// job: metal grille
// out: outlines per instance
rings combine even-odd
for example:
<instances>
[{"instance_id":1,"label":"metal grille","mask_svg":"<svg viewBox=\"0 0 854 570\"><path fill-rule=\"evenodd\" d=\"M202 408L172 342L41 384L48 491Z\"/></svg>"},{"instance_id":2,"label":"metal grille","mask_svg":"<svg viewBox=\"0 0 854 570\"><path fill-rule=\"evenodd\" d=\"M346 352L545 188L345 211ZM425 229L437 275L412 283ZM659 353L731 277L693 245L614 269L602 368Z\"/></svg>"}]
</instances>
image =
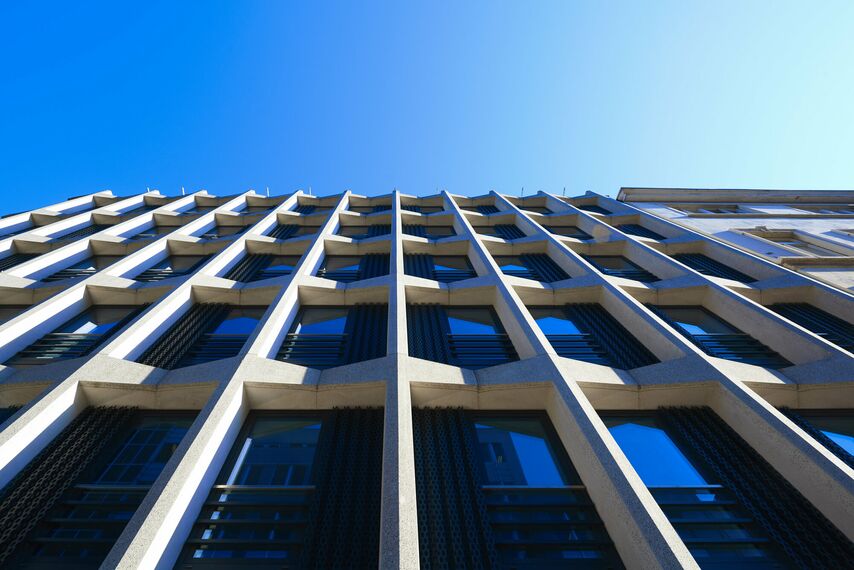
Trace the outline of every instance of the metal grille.
<instances>
[{"instance_id":1,"label":"metal grille","mask_svg":"<svg viewBox=\"0 0 854 570\"><path fill-rule=\"evenodd\" d=\"M666 239L665 237L639 224L621 224L614 227L625 233L633 236L649 238L651 239L660 241Z\"/></svg>"},{"instance_id":2,"label":"metal grille","mask_svg":"<svg viewBox=\"0 0 854 570\"><path fill-rule=\"evenodd\" d=\"M634 280L642 282L652 282L659 281L658 277L626 260L628 267L623 269L615 269L606 267L597 262L594 256L580 255L598 270L606 275Z\"/></svg>"},{"instance_id":3,"label":"metal grille","mask_svg":"<svg viewBox=\"0 0 854 570\"><path fill-rule=\"evenodd\" d=\"M54 282L72 278L87 277L95 274L97 270L94 268L66 268L41 279L42 282Z\"/></svg>"},{"instance_id":4,"label":"metal grille","mask_svg":"<svg viewBox=\"0 0 854 570\"><path fill-rule=\"evenodd\" d=\"M854 352L854 325L824 311L805 303L793 303L789 304L772 304L768 308L850 352Z\"/></svg>"},{"instance_id":5,"label":"metal grille","mask_svg":"<svg viewBox=\"0 0 854 570\"><path fill-rule=\"evenodd\" d=\"M353 282L365 279L387 275L389 271L390 258L389 254L366 254L361 257L358 269L348 270L336 270L330 271L322 266L318 271L316 276L340 282Z\"/></svg>"},{"instance_id":6,"label":"metal grille","mask_svg":"<svg viewBox=\"0 0 854 570\"><path fill-rule=\"evenodd\" d=\"M496 206L492 205L479 205L481 206L476 206L476 210L480 213L484 215L489 215L497 213L500 211Z\"/></svg>"},{"instance_id":7,"label":"metal grille","mask_svg":"<svg viewBox=\"0 0 854 570\"><path fill-rule=\"evenodd\" d=\"M32 259L39 256L36 254L30 254L14 253L0 260L0 271L5 271Z\"/></svg>"},{"instance_id":8,"label":"metal grille","mask_svg":"<svg viewBox=\"0 0 854 570\"><path fill-rule=\"evenodd\" d=\"M461 410L412 409L413 421L420 560L422 570L471 569L494 569L499 567L486 501L481 488L481 479L476 462L476 444L471 425Z\"/></svg>"},{"instance_id":9,"label":"metal grille","mask_svg":"<svg viewBox=\"0 0 854 570\"><path fill-rule=\"evenodd\" d=\"M177 367L184 367L237 356L250 336L245 334L220 334L204 333L189 349L180 360Z\"/></svg>"},{"instance_id":10,"label":"metal grille","mask_svg":"<svg viewBox=\"0 0 854 570\"><path fill-rule=\"evenodd\" d=\"M563 227L557 226L545 225L544 228L551 233L581 240L591 240L592 236L581 230L576 228L570 232L567 232Z\"/></svg>"},{"instance_id":11,"label":"metal grille","mask_svg":"<svg viewBox=\"0 0 854 570\"><path fill-rule=\"evenodd\" d=\"M808 417L803 417L794 410L784 407L779 410L822 445L838 457L850 467L854 468L854 456L827 436L822 431L811 424Z\"/></svg>"},{"instance_id":12,"label":"metal grille","mask_svg":"<svg viewBox=\"0 0 854 570\"><path fill-rule=\"evenodd\" d=\"M223 303L203 303L194 305L136 360L140 363L167 369L173 369L202 337L207 331L216 326L226 317L230 309L230 305Z\"/></svg>"},{"instance_id":13,"label":"metal grille","mask_svg":"<svg viewBox=\"0 0 854 570\"><path fill-rule=\"evenodd\" d=\"M367 234L366 237L376 237L390 234L391 228L390 224L376 224L368 226Z\"/></svg>"},{"instance_id":14,"label":"metal grille","mask_svg":"<svg viewBox=\"0 0 854 570\"><path fill-rule=\"evenodd\" d=\"M493 226L495 232L499 237L508 241L524 237L525 235L516 225L510 224L499 224L494 226Z\"/></svg>"},{"instance_id":15,"label":"metal grille","mask_svg":"<svg viewBox=\"0 0 854 570\"><path fill-rule=\"evenodd\" d=\"M572 322L580 329L594 338L599 349L608 355L608 361L618 368L630 369L657 363L658 359L641 343L636 339L609 313L599 304L571 304L565 306L565 312ZM594 351L589 353L591 358L598 358L600 352Z\"/></svg>"},{"instance_id":16,"label":"metal grille","mask_svg":"<svg viewBox=\"0 0 854 570\"><path fill-rule=\"evenodd\" d=\"M273 238L282 240L286 240L290 238L295 236L299 230L300 226L296 225L286 225L278 224L268 235Z\"/></svg>"},{"instance_id":17,"label":"metal grille","mask_svg":"<svg viewBox=\"0 0 854 570\"><path fill-rule=\"evenodd\" d=\"M579 208L578 209L594 213L605 215L610 215L612 212L600 206L596 205L580 205L575 207Z\"/></svg>"},{"instance_id":18,"label":"metal grille","mask_svg":"<svg viewBox=\"0 0 854 570\"><path fill-rule=\"evenodd\" d=\"M293 211L299 214L306 215L313 213L317 207L314 205L302 204L298 204Z\"/></svg>"},{"instance_id":19,"label":"metal grille","mask_svg":"<svg viewBox=\"0 0 854 570\"><path fill-rule=\"evenodd\" d=\"M423 225L407 224L403 224L403 233L409 235L420 237L428 237L426 231L426 227Z\"/></svg>"},{"instance_id":20,"label":"metal grille","mask_svg":"<svg viewBox=\"0 0 854 570\"><path fill-rule=\"evenodd\" d=\"M854 557L854 545L784 478L708 407L695 408L666 408L658 410L662 420L707 463L721 482L732 491L741 504L785 552L792 565L805 569L836 569L849 567Z\"/></svg>"},{"instance_id":21,"label":"metal grille","mask_svg":"<svg viewBox=\"0 0 854 570\"><path fill-rule=\"evenodd\" d=\"M266 267L267 267L273 258L273 256L268 254L247 254L230 269L224 276L224 278L242 282L247 282L255 280L259 273Z\"/></svg>"},{"instance_id":22,"label":"metal grille","mask_svg":"<svg viewBox=\"0 0 854 570\"><path fill-rule=\"evenodd\" d=\"M745 283L751 283L757 280L745 274L704 255L700 254L677 254L672 256L676 260L693 269L705 275L729 279Z\"/></svg>"},{"instance_id":23,"label":"metal grille","mask_svg":"<svg viewBox=\"0 0 854 570\"><path fill-rule=\"evenodd\" d=\"M149 304L145 304L131 311L114 325L110 330L103 334L63 333L48 333L32 344L17 353L4 364L18 366L25 365L30 366L83 357L89 354L95 349L117 333L143 311Z\"/></svg>"},{"instance_id":24,"label":"metal grille","mask_svg":"<svg viewBox=\"0 0 854 570\"><path fill-rule=\"evenodd\" d=\"M379 548L384 413L382 409L339 409L332 411L324 422L318 447L316 489L315 499L311 504L302 558L300 567L304 569L351 569L376 568L378 564Z\"/></svg>"},{"instance_id":25,"label":"metal grille","mask_svg":"<svg viewBox=\"0 0 854 570\"><path fill-rule=\"evenodd\" d=\"M170 268L149 268L133 278L135 280L141 282L156 282L178 276L183 276L192 273L210 258L210 254L201 258L198 262L188 269L180 271L175 271Z\"/></svg>"},{"instance_id":26,"label":"metal grille","mask_svg":"<svg viewBox=\"0 0 854 570\"><path fill-rule=\"evenodd\" d=\"M440 269L435 267L433 256L429 254L406 254L404 257L404 270L406 274L433 280L444 283L450 283L476 277L476 274L473 269L464 270L462 269Z\"/></svg>"},{"instance_id":27,"label":"metal grille","mask_svg":"<svg viewBox=\"0 0 854 570\"><path fill-rule=\"evenodd\" d=\"M421 212L421 207L416 205L408 204L402 204L401 207L402 210L414 212L419 213Z\"/></svg>"},{"instance_id":28,"label":"metal grille","mask_svg":"<svg viewBox=\"0 0 854 570\"><path fill-rule=\"evenodd\" d=\"M520 259L531 272L531 278L543 282L554 282L568 279L569 275L547 255L543 254L521 254Z\"/></svg>"},{"instance_id":29,"label":"metal grille","mask_svg":"<svg viewBox=\"0 0 854 570\"><path fill-rule=\"evenodd\" d=\"M110 227L109 225L99 224L93 224L58 237L55 239L66 240L75 239L92 235Z\"/></svg>"},{"instance_id":30,"label":"metal grille","mask_svg":"<svg viewBox=\"0 0 854 570\"><path fill-rule=\"evenodd\" d=\"M99 407L86 409L41 452L5 489L0 502L0 565L4 565L36 526L80 475L98 456L111 437L131 419L130 408Z\"/></svg>"}]
</instances>

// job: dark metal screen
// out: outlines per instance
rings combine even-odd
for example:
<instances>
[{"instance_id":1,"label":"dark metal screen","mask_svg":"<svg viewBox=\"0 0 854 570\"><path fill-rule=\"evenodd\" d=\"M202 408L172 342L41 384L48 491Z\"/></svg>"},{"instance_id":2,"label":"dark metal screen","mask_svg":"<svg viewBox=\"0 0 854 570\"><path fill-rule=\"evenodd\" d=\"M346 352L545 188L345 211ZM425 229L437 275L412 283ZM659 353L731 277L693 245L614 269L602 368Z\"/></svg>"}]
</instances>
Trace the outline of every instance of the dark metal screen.
<instances>
[{"instance_id":1,"label":"dark metal screen","mask_svg":"<svg viewBox=\"0 0 854 570\"><path fill-rule=\"evenodd\" d=\"M75 239L92 235L110 227L109 225L97 224L93 224L58 237L57 239L64 240Z\"/></svg>"},{"instance_id":2,"label":"dark metal screen","mask_svg":"<svg viewBox=\"0 0 854 570\"><path fill-rule=\"evenodd\" d=\"M657 363L658 359L641 343L634 337L611 315L599 304L571 304L565 306L565 311L570 320L585 333L591 335L595 342L591 347L589 361L597 362L602 353L606 354L608 362L617 368L630 369ZM558 354L572 358L578 358L583 355L584 346L568 345L566 354L562 354L557 345L553 344Z\"/></svg>"},{"instance_id":3,"label":"dark metal screen","mask_svg":"<svg viewBox=\"0 0 854 570\"><path fill-rule=\"evenodd\" d=\"M684 254L676 254L671 256L676 260L693 269L703 274L723 278L729 279L745 283L754 283L756 279L702 254L690 253Z\"/></svg>"},{"instance_id":4,"label":"dark metal screen","mask_svg":"<svg viewBox=\"0 0 854 570\"><path fill-rule=\"evenodd\" d=\"M136 360L140 363L167 369L171 369L177 366L183 358L203 336L207 331L216 326L224 319L230 310L230 305L223 303L203 303L194 305Z\"/></svg>"},{"instance_id":5,"label":"dark metal screen","mask_svg":"<svg viewBox=\"0 0 854 570\"><path fill-rule=\"evenodd\" d=\"M771 304L768 308L850 352L854 352L854 325L811 305L804 303Z\"/></svg>"},{"instance_id":6,"label":"dark metal screen","mask_svg":"<svg viewBox=\"0 0 854 570\"><path fill-rule=\"evenodd\" d=\"M424 225L406 224L403 227L403 233L414 236L421 237L427 237L426 228Z\"/></svg>"},{"instance_id":7,"label":"dark metal screen","mask_svg":"<svg viewBox=\"0 0 854 570\"><path fill-rule=\"evenodd\" d=\"M285 240L295 236L299 230L300 226L296 225L286 225L278 224L268 235L273 238L283 240Z\"/></svg>"},{"instance_id":8,"label":"dark metal screen","mask_svg":"<svg viewBox=\"0 0 854 570\"><path fill-rule=\"evenodd\" d=\"M554 282L568 279L569 275L547 255L543 254L521 254L520 259L531 272L531 278L543 282Z\"/></svg>"},{"instance_id":9,"label":"dark metal screen","mask_svg":"<svg viewBox=\"0 0 854 570\"><path fill-rule=\"evenodd\" d=\"M224 276L225 278L241 282L248 282L253 280L264 268L268 266L274 256L267 254L245 254Z\"/></svg>"},{"instance_id":10,"label":"dark metal screen","mask_svg":"<svg viewBox=\"0 0 854 570\"><path fill-rule=\"evenodd\" d=\"M854 545L763 458L708 407L693 408L665 408L658 410L662 421L700 456L714 472L719 481L734 493L740 503L785 553L792 565L805 569L836 569L849 567L854 557Z\"/></svg>"},{"instance_id":11,"label":"dark metal screen","mask_svg":"<svg viewBox=\"0 0 854 570\"><path fill-rule=\"evenodd\" d=\"M644 237L660 241L666 239L665 237L639 224L621 224L616 226L616 228L627 234L639 237Z\"/></svg>"},{"instance_id":12,"label":"dark metal screen","mask_svg":"<svg viewBox=\"0 0 854 570\"><path fill-rule=\"evenodd\" d=\"M123 427L132 417L128 408L99 407L86 409L66 428L6 486L0 499L0 565L4 565L39 522L57 502L83 471L97 458L99 453L115 433Z\"/></svg>"},{"instance_id":13,"label":"dark metal screen","mask_svg":"<svg viewBox=\"0 0 854 570\"><path fill-rule=\"evenodd\" d=\"M0 260L0 271L4 271L12 268L20 264L35 258L39 254L31 254L15 253Z\"/></svg>"},{"instance_id":14,"label":"dark metal screen","mask_svg":"<svg viewBox=\"0 0 854 570\"><path fill-rule=\"evenodd\" d=\"M501 238L509 241L520 238L525 237L525 234L516 225L510 224L496 224L494 228L495 233Z\"/></svg>"},{"instance_id":15,"label":"dark metal screen","mask_svg":"<svg viewBox=\"0 0 854 570\"><path fill-rule=\"evenodd\" d=\"M844 462L850 467L854 468L854 456L827 436L822 431L811 424L808 417L801 416L796 410L784 407L779 410L784 414L812 437Z\"/></svg>"},{"instance_id":16,"label":"dark metal screen","mask_svg":"<svg viewBox=\"0 0 854 570\"><path fill-rule=\"evenodd\" d=\"M479 205L481 206L476 206L476 210L480 213L484 215L489 215L497 213L500 211L496 206L492 205Z\"/></svg>"}]
</instances>

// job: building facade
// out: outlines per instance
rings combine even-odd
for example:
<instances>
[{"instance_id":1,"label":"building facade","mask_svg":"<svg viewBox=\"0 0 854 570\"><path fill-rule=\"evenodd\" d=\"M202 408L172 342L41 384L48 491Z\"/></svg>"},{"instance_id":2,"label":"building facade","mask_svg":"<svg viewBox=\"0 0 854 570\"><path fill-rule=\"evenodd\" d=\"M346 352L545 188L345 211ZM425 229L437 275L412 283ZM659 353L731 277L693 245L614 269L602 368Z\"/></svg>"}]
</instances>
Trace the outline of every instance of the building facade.
<instances>
[{"instance_id":1,"label":"building facade","mask_svg":"<svg viewBox=\"0 0 854 570\"><path fill-rule=\"evenodd\" d=\"M728 190L658 189L654 188L622 188L617 198L654 215L714 238L813 278L848 291L854 291L854 191Z\"/></svg>"},{"instance_id":2,"label":"building facade","mask_svg":"<svg viewBox=\"0 0 854 570\"><path fill-rule=\"evenodd\" d=\"M524 199L492 193L480 197L387 195L263 196L251 192L230 196L95 193L0 220L0 566L14 568L508 568L842 568L852 563L854 530L854 305L850 292L681 222L627 193L621 201L593 194L569 198L542 193Z\"/></svg>"}]
</instances>

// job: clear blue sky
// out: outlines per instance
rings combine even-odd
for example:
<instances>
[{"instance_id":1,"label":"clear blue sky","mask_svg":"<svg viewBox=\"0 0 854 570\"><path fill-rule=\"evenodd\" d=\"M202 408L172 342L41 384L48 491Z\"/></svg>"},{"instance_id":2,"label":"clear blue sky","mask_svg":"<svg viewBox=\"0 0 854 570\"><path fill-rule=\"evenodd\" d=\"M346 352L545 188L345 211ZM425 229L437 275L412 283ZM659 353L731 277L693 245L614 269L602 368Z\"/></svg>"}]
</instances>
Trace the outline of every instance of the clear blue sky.
<instances>
[{"instance_id":1,"label":"clear blue sky","mask_svg":"<svg viewBox=\"0 0 854 570\"><path fill-rule=\"evenodd\" d=\"M437 187L464 194L545 190L578 194L588 189L613 195L621 185L720 187L847 188L854 186L854 2L769 2L611 2L427 3L321 5L280 1L89 3L4 2L0 10L0 114L0 184L4 212L33 207L54 199L108 188L124 195L151 187L170 194L203 188L222 194L269 186L274 194L311 186L320 195L349 189L364 194L386 193L394 187L413 194L433 193Z\"/></svg>"}]
</instances>

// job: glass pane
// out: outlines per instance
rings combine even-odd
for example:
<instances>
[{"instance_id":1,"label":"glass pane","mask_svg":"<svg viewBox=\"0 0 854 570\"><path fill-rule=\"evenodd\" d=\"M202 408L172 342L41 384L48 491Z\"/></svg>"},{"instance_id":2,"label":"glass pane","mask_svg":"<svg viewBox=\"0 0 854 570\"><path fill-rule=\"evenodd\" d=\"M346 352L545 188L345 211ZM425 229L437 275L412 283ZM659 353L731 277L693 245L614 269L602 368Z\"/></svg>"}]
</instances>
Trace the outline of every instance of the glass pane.
<instances>
[{"instance_id":1,"label":"glass pane","mask_svg":"<svg viewBox=\"0 0 854 570\"><path fill-rule=\"evenodd\" d=\"M646 486L687 486L708 484L670 437L657 423L654 418L634 417L605 417L603 419L610 432L643 481Z\"/></svg>"},{"instance_id":2,"label":"glass pane","mask_svg":"<svg viewBox=\"0 0 854 570\"><path fill-rule=\"evenodd\" d=\"M446 312L448 319L451 334L496 334L501 332L491 311L486 308L469 308L447 307Z\"/></svg>"},{"instance_id":3,"label":"glass pane","mask_svg":"<svg viewBox=\"0 0 854 570\"><path fill-rule=\"evenodd\" d=\"M434 256L433 258L434 268L440 270L470 270L471 267L466 256Z\"/></svg>"},{"instance_id":4,"label":"glass pane","mask_svg":"<svg viewBox=\"0 0 854 570\"><path fill-rule=\"evenodd\" d=\"M301 319L293 332L303 334L342 334L345 328L348 311L346 307L334 308L322 307L303 308Z\"/></svg>"},{"instance_id":5,"label":"glass pane","mask_svg":"<svg viewBox=\"0 0 854 570\"><path fill-rule=\"evenodd\" d=\"M311 484L311 471L322 422L317 418L297 419L261 417L255 421L248 435L241 445L239 453L224 484L233 485L284 486L302 486Z\"/></svg>"},{"instance_id":6,"label":"glass pane","mask_svg":"<svg viewBox=\"0 0 854 570\"><path fill-rule=\"evenodd\" d=\"M551 447L541 421L537 419L491 418L479 418L475 424L481 458L483 462L487 485L506 485L538 487L548 487L563 486L569 484Z\"/></svg>"},{"instance_id":7,"label":"glass pane","mask_svg":"<svg viewBox=\"0 0 854 570\"><path fill-rule=\"evenodd\" d=\"M62 333L93 334L104 334L111 330L117 323L133 311L136 307L108 307L92 307L77 317L58 328L53 332Z\"/></svg>"},{"instance_id":8,"label":"glass pane","mask_svg":"<svg viewBox=\"0 0 854 570\"><path fill-rule=\"evenodd\" d=\"M812 425L818 429L826 436L850 454L854 455L854 416L822 416L804 415L805 419Z\"/></svg>"},{"instance_id":9,"label":"glass pane","mask_svg":"<svg viewBox=\"0 0 854 570\"><path fill-rule=\"evenodd\" d=\"M590 256L588 259L600 267L607 269L620 270L633 269L637 269L638 267L622 256Z\"/></svg>"},{"instance_id":10,"label":"glass pane","mask_svg":"<svg viewBox=\"0 0 854 570\"><path fill-rule=\"evenodd\" d=\"M806 241L794 238L790 238L786 239L771 239L779 244L786 245L820 256L840 256L841 254L831 250Z\"/></svg>"},{"instance_id":11,"label":"glass pane","mask_svg":"<svg viewBox=\"0 0 854 570\"><path fill-rule=\"evenodd\" d=\"M659 310L685 330L688 334L730 334L738 332L727 324L710 313L698 307L673 307L659 306Z\"/></svg>"},{"instance_id":12,"label":"glass pane","mask_svg":"<svg viewBox=\"0 0 854 570\"><path fill-rule=\"evenodd\" d=\"M518 256L495 256L494 258L496 262L502 270L506 270L527 271L528 269Z\"/></svg>"},{"instance_id":13,"label":"glass pane","mask_svg":"<svg viewBox=\"0 0 854 570\"><path fill-rule=\"evenodd\" d=\"M300 256L274 256L269 264L266 268L267 270L282 271L289 271L293 270L300 259Z\"/></svg>"},{"instance_id":14,"label":"glass pane","mask_svg":"<svg viewBox=\"0 0 854 570\"><path fill-rule=\"evenodd\" d=\"M327 256L324 262L324 266L328 271L351 270L358 270L361 262L361 256Z\"/></svg>"},{"instance_id":15,"label":"glass pane","mask_svg":"<svg viewBox=\"0 0 854 570\"><path fill-rule=\"evenodd\" d=\"M580 334L582 331L568 318L563 310L559 308L532 308L529 310L544 334L550 335Z\"/></svg>"},{"instance_id":16,"label":"glass pane","mask_svg":"<svg viewBox=\"0 0 854 570\"><path fill-rule=\"evenodd\" d=\"M359 237L367 235L368 231L368 226L341 226L338 233L339 235L347 237Z\"/></svg>"},{"instance_id":17,"label":"glass pane","mask_svg":"<svg viewBox=\"0 0 854 570\"><path fill-rule=\"evenodd\" d=\"M252 333L266 309L261 307L239 307L237 308L232 308L225 320L222 321L212 333L215 334L238 334L247 335Z\"/></svg>"},{"instance_id":18,"label":"glass pane","mask_svg":"<svg viewBox=\"0 0 854 570\"><path fill-rule=\"evenodd\" d=\"M158 269L171 269L172 271L179 272L186 271L192 268L207 256L171 256L152 267Z\"/></svg>"},{"instance_id":19,"label":"glass pane","mask_svg":"<svg viewBox=\"0 0 854 570\"><path fill-rule=\"evenodd\" d=\"M452 236L456 234L452 226L426 226L426 235L433 237L437 237Z\"/></svg>"},{"instance_id":20,"label":"glass pane","mask_svg":"<svg viewBox=\"0 0 854 570\"><path fill-rule=\"evenodd\" d=\"M176 449L192 423L192 418L176 418L172 419L152 417L143 419L138 427L134 429L118 452L96 480L97 484L145 485L152 484Z\"/></svg>"}]
</instances>

